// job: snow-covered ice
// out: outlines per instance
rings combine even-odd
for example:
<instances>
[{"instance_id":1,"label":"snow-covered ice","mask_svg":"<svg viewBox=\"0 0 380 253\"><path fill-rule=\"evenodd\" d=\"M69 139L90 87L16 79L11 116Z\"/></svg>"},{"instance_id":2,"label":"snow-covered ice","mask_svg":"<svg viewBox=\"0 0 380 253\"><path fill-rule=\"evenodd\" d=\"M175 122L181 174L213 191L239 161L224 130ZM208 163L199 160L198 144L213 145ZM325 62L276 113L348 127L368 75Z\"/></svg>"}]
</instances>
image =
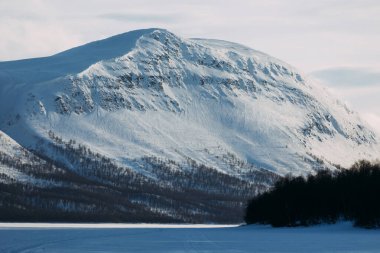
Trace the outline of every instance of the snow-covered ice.
<instances>
[{"instance_id":1,"label":"snow-covered ice","mask_svg":"<svg viewBox=\"0 0 380 253\"><path fill-rule=\"evenodd\" d=\"M355 228L348 222L335 225L323 225L306 228L272 228L268 226L250 226L232 227L196 225L152 225L142 224L138 225L110 224L71 225L47 224L0 224L0 252L89 252L222 252L346 252L380 252L380 230L370 230Z\"/></svg>"}]
</instances>

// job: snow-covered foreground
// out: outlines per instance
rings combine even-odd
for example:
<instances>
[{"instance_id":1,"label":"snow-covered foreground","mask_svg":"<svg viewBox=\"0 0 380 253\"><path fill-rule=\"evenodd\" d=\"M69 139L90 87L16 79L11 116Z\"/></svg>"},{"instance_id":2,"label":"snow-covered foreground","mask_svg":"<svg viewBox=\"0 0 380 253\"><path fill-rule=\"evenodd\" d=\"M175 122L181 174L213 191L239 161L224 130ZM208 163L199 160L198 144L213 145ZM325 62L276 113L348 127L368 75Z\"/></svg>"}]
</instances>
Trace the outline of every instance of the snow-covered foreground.
<instances>
[{"instance_id":1,"label":"snow-covered foreground","mask_svg":"<svg viewBox=\"0 0 380 253\"><path fill-rule=\"evenodd\" d=\"M245 226L241 227L185 226L125 225L117 225L107 224L103 227L99 225L71 225L48 227L51 225L19 225L0 224L0 252L130 252L380 252L380 230L370 230L353 228L350 223L343 223L338 225L328 225L306 228L273 228L266 226Z\"/></svg>"}]
</instances>

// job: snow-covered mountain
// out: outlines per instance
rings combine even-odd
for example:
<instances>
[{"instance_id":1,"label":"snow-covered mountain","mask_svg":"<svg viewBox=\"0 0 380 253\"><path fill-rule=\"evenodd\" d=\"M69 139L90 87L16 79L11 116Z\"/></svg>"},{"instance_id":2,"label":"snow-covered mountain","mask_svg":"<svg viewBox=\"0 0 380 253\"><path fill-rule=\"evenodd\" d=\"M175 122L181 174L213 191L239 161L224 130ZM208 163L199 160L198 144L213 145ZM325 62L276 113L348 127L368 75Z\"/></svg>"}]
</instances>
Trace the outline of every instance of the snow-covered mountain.
<instances>
[{"instance_id":1,"label":"snow-covered mountain","mask_svg":"<svg viewBox=\"0 0 380 253\"><path fill-rule=\"evenodd\" d=\"M336 164L347 166L359 159L374 159L379 157L380 151L377 137L355 113L333 97L320 86L286 63L260 52L235 43L216 40L181 38L166 30L160 29L147 29L130 32L84 45L49 57L7 62L0 62L0 129L24 147L65 166L70 170L85 177L84 167L66 151L71 150L79 160L81 155L88 158L87 148L94 159L107 159L114 165L153 180L164 180L170 187L171 181L169 176L174 174L191 176L192 171L202 170L235 179L248 185L254 185L256 192L268 186L276 175L309 173L322 168L333 168ZM187 186L205 190L205 185ZM171 179L179 184L181 179Z\"/></svg>"},{"instance_id":2,"label":"snow-covered mountain","mask_svg":"<svg viewBox=\"0 0 380 253\"><path fill-rule=\"evenodd\" d=\"M146 156L158 156L181 161L186 157L228 171L224 161L218 158L229 152L252 164L281 173L309 171L314 168L310 154L336 164L347 165L360 158L376 157L377 139L356 114L317 85L305 79L303 75L289 65L262 53L237 44L223 41L196 39L183 39L165 30L159 29L149 29L130 32L75 48L50 57L0 63L1 101L1 129L26 147L36 148L36 138L47 138L49 130L66 140L72 139L89 146L100 153L124 163L131 159Z\"/></svg>"}]
</instances>

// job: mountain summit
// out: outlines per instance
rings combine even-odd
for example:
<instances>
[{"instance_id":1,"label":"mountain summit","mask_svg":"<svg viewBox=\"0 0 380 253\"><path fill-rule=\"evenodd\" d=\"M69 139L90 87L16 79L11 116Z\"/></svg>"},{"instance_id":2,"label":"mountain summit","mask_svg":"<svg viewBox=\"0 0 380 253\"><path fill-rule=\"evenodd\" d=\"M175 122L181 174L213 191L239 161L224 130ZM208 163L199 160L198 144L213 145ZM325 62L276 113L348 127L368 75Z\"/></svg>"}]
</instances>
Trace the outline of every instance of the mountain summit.
<instances>
[{"instance_id":1,"label":"mountain summit","mask_svg":"<svg viewBox=\"0 0 380 253\"><path fill-rule=\"evenodd\" d=\"M49 57L7 62L0 62L0 129L23 146L41 157L45 157L84 177L97 178L88 171L83 171L84 165L75 159L105 160L113 165L172 188L182 180L181 176L194 177L193 173L202 171L210 176L216 174L216 179L226 176L232 191L234 180L245 187L252 187L255 193L268 187L276 176L281 176L289 173L299 175L326 168L334 169L336 165L348 166L356 160L377 158L380 153L377 137L356 114L322 88L291 66L266 54L235 43L217 40L181 38L164 29L147 29L130 32L80 46ZM203 185L185 185L186 189L205 191L212 178ZM112 171L99 171L99 175L117 173ZM217 184L212 191L219 191Z\"/></svg>"}]
</instances>

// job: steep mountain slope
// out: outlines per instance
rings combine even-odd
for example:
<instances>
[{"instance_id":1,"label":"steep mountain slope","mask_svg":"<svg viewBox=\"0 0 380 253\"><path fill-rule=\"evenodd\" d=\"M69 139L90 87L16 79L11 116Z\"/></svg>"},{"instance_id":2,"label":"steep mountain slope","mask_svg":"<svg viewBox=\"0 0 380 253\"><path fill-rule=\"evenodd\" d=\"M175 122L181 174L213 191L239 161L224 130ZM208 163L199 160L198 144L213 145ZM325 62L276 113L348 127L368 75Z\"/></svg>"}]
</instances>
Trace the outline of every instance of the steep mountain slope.
<instances>
[{"instance_id":1,"label":"steep mountain slope","mask_svg":"<svg viewBox=\"0 0 380 253\"><path fill-rule=\"evenodd\" d=\"M374 147L377 143L375 136L356 115L317 86L309 82L291 66L264 54L237 44L222 41L193 39L189 40L182 39L165 30L149 29L119 35L102 41L92 43L46 58L0 63L2 88L1 95L1 128L21 143L29 147L36 148L36 138L46 138L49 129L66 140L72 139L86 144L95 150L126 165L132 159L144 156L156 156L181 161L188 157L207 165L214 166L230 173L224 161L215 157L230 153L251 164L281 173L310 171L319 167L313 161L315 156L337 164L347 165L360 158L379 154L374 152Z\"/></svg>"},{"instance_id":2,"label":"steep mountain slope","mask_svg":"<svg viewBox=\"0 0 380 253\"><path fill-rule=\"evenodd\" d=\"M373 159L379 157L380 152L377 137L356 114L289 65L265 54L231 42L200 39L183 39L163 29L146 29L123 34L75 48L49 57L0 63L0 129L25 147L81 177L104 183L115 180L118 185L117 176L132 173L141 176L140 190L144 192L144 184L158 185L164 189L179 189L183 193L193 190L198 191L197 195L210 200L210 193L217 194L223 193L228 198L238 198L232 206L243 206L248 194L246 190L251 188L249 195L264 190L275 180L276 175L309 173L322 168L334 168L334 163L346 166L361 158ZM171 195L164 208L175 198ZM203 212L208 208L194 207ZM154 201L162 203L163 199Z\"/></svg>"}]
</instances>

